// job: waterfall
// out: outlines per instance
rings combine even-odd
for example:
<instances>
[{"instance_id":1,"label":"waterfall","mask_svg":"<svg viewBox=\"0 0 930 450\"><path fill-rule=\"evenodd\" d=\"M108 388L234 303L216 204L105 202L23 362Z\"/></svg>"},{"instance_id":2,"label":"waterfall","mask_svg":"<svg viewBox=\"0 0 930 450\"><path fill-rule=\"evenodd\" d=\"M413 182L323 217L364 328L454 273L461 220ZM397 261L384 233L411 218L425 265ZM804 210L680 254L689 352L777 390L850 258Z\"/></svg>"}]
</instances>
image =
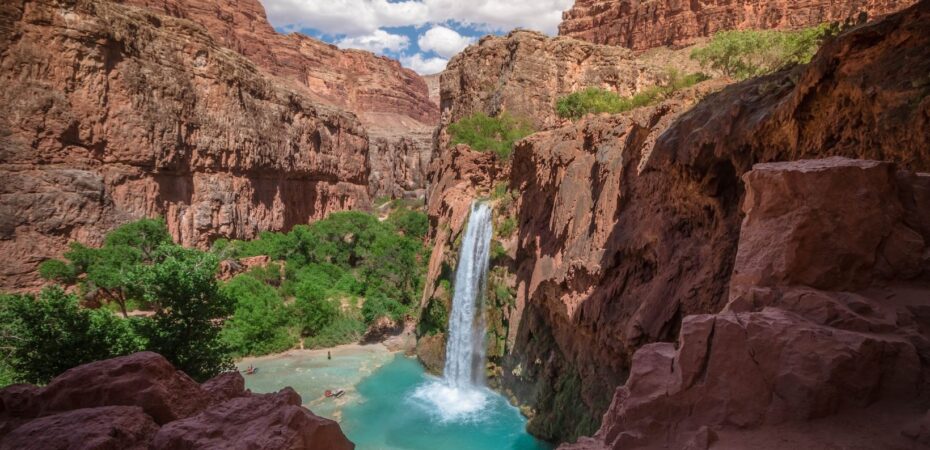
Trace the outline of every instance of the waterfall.
<instances>
[{"instance_id":1,"label":"waterfall","mask_svg":"<svg viewBox=\"0 0 930 450\"><path fill-rule=\"evenodd\" d=\"M455 279L452 310L448 330L444 377L450 385L457 387L466 387L482 384L484 367L484 323L480 312L481 306L480 302L485 293L492 233L491 208L486 204L475 202L472 207L461 246Z\"/></svg>"},{"instance_id":2,"label":"waterfall","mask_svg":"<svg viewBox=\"0 0 930 450\"><path fill-rule=\"evenodd\" d=\"M416 389L412 397L443 422L458 421L483 420L482 413L488 400L489 391L483 387L485 359L485 326L481 312L482 308L481 302L486 290L492 232L492 222L491 207L475 201L472 206L461 245L455 279L452 310L446 338L446 355L443 379L429 382Z\"/></svg>"}]
</instances>

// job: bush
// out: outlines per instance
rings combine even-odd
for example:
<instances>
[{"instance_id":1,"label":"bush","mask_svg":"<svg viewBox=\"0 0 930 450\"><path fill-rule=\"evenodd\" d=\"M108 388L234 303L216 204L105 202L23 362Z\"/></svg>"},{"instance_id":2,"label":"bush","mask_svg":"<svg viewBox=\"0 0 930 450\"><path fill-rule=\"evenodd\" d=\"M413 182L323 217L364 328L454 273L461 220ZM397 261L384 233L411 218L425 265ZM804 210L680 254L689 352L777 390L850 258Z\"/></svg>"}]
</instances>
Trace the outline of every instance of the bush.
<instances>
[{"instance_id":1,"label":"bush","mask_svg":"<svg viewBox=\"0 0 930 450\"><path fill-rule=\"evenodd\" d=\"M514 143L534 132L533 126L528 121L515 118L506 112L497 117L490 117L483 113L476 113L450 125L448 129L452 145L466 144L474 150L479 151L491 151L498 155L501 159L508 160L512 153Z\"/></svg>"},{"instance_id":2,"label":"bush","mask_svg":"<svg viewBox=\"0 0 930 450\"><path fill-rule=\"evenodd\" d=\"M221 289L224 294L236 302L235 311L232 317L226 321L221 336L229 348L238 356L260 355L288 350L296 343L296 339L289 331L290 313L275 289L255 278L245 275L239 275L223 285Z\"/></svg>"},{"instance_id":3,"label":"bush","mask_svg":"<svg viewBox=\"0 0 930 450\"><path fill-rule=\"evenodd\" d=\"M703 67L714 69L729 77L740 80L772 73L792 65L808 63L819 48L823 41L834 34L837 29L833 26L824 24L819 26L796 31L760 30L728 31L717 33L707 45L693 51L691 57L700 62Z\"/></svg>"},{"instance_id":4,"label":"bush","mask_svg":"<svg viewBox=\"0 0 930 450\"><path fill-rule=\"evenodd\" d=\"M676 71L670 70L666 76L666 80L659 85L645 89L631 97L621 97L617 93L598 88L590 88L570 94L557 100L556 107L557 113L560 117L568 119L578 119L590 113L601 113L616 114L660 102L676 91L692 86L709 78L701 73L688 74L683 76Z\"/></svg>"},{"instance_id":5,"label":"bush","mask_svg":"<svg viewBox=\"0 0 930 450\"><path fill-rule=\"evenodd\" d=\"M504 217L500 222L500 224L497 230L497 235L502 238L506 238L511 236L516 231L517 225L516 219L511 217Z\"/></svg>"},{"instance_id":6,"label":"bush","mask_svg":"<svg viewBox=\"0 0 930 450\"><path fill-rule=\"evenodd\" d=\"M433 298L429 302L424 310L417 326L418 330L418 336L423 336L432 335L440 333L445 333L448 325L448 313L443 303L439 299ZM448 289L448 282L446 282L446 289Z\"/></svg>"},{"instance_id":7,"label":"bush","mask_svg":"<svg viewBox=\"0 0 930 450\"><path fill-rule=\"evenodd\" d=\"M44 384L67 369L93 361L129 354L141 350L144 342L134 333L130 321L117 318L105 310L88 310L79 307L77 297L66 293L58 287L48 287L37 298L31 295L8 295L0 297L0 347L9 350L4 360L6 383L12 381Z\"/></svg>"},{"instance_id":8,"label":"bush","mask_svg":"<svg viewBox=\"0 0 930 450\"><path fill-rule=\"evenodd\" d=\"M320 348L331 347L360 341L366 330L365 325L357 319L352 318L340 315L327 326L315 335L305 339L304 344L306 348Z\"/></svg>"},{"instance_id":9,"label":"bush","mask_svg":"<svg viewBox=\"0 0 930 450\"><path fill-rule=\"evenodd\" d=\"M424 239L428 231L429 223L427 215L422 212L402 209L392 213L388 218L388 222L407 237L420 240Z\"/></svg>"},{"instance_id":10,"label":"bush","mask_svg":"<svg viewBox=\"0 0 930 450\"><path fill-rule=\"evenodd\" d=\"M379 293L367 297L362 309L362 316L366 324L370 324L382 317L387 317L395 321L403 320L404 316L410 312L408 307Z\"/></svg>"},{"instance_id":11,"label":"bush","mask_svg":"<svg viewBox=\"0 0 930 450\"><path fill-rule=\"evenodd\" d=\"M155 313L151 319L141 322L140 334L148 340L147 349L161 354L179 369L201 382L233 367L228 348L220 337L223 320L234 312L235 303L219 288L216 277L218 263L215 255L173 245L164 245L156 251L155 263L136 267L129 282L139 290L139 295L154 307Z\"/></svg>"},{"instance_id":12,"label":"bush","mask_svg":"<svg viewBox=\"0 0 930 450\"><path fill-rule=\"evenodd\" d=\"M298 296L294 304L294 312L301 334L305 336L312 336L318 334L332 323L337 317L339 313L339 307L335 301L324 297L306 296Z\"/></svg>"}]
</instances>

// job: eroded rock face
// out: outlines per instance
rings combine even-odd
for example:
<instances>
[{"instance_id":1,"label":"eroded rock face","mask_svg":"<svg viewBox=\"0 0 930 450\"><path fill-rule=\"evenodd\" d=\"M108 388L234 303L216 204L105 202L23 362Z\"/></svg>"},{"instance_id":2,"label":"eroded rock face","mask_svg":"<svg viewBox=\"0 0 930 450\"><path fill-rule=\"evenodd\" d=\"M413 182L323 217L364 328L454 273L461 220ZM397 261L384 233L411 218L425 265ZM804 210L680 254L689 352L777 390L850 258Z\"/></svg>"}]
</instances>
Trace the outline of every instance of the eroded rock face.
<instances>
[{"instance_id":1,"label":"eroded rock face","mask_svg":"<svg viewBox=\"0 0 930 450\"><path fill-rule=\"evenodd\" d=\"M633 0L576 0L574 6L563 14L563 21L559 27L559 34L595 43L621 46L636 50L641 50L670 45L688 45L700 38L711 36L717 32L736 29L797 29L829 22L859 21L865 18L873 19L905 8L915 3L915 0L860 0L837 2L817 0L790 0L773 2L759 0L747 1L685 2L674 0L646 1Z\"/></svg>"},{"instance_id":2,"label":"eroded rock face","mask_svg":"<svg viewBox=\"0 0 930 450\"><path fill-rule=\"evenodd\" d=\"M916 275L910 270L887 271L888 260L900 248L888 248L895 234L918 218L905 205L914 201L908 189L900 189L893 164L838 158L762 164L744 176L748 191L743 204L744 215L728 305L720 314L688 316L682 322L677 348L671 343L650 344L636 351L627 383L619 389L594 441L583 441L576 448L647 448L662 445L683 446L703 430L747 429L804 422L884 402L895 410L920 411L918 397L925 393L930 369L921 362L930 357L925 312L930 306L930 262L922 261ZM901 430L879 430L862 420L848 426L867 428L882 448L903 447ZM903 251L924 253L927 248L918 232L913 232L921 241ZM874 242L864 239L863 232L884 238ZM884 279L880 287L865 288L877 278ZM817 258L834 254L832 260Z\"/></svg>"},{"instance_id":3,"label":"eroded rock face","mask_svg":"<svg viewBox=\"0 0 930 450\"><path fill-rule=\"evenodd\" d=\"M636 60L630 51L612 46L602 46L567 38L550 38L540 33L519 30L502 37L487 36L451 59L441 78L441 122L444 126L476 112L483 112L494 117L503 111L532 122L538 130L562 124L553 106L559 97L587 87L600 87L628 96L643 88L656 85L665 69Z\"/></svg>"},{"instance_id":4,"label":"eroded rock face","mask_svg":"<svg viewBox=\"0 0 930 450\"><path fill-rule=\"evenodd\" d=\"M43 259L61 254L69 240L98 245L105 233L117 225L140 217L163 216L176 240L185 245L205 247L217 237L251 238L263 230L281 230L325 216L327 212L369 205L368 139L362 125L351 115L316 102L305 89L261 73L251 61L223 46L202 28L189 21L152 13L148 10L106 2L39 0L3 3L0 28L5 42L0 58L0 73L3 77L0 167L5 182L0 194L0 250L10 257L2 269L3 290L36 287L35 266Z\"/></svg>"},{"instance_id":5,"label":"eroded rock face","mask_svg":"<svg viewBox=\"0 0 930 450\"><path fill-rule=\"evenodd\" d=\"M659 105L611 117L588 117L576 123L531 136L516 146L509 187L519 193L516 292L521 316L511 331L515 343L504 371L504 386L538 409L529 426L534 433L553 439L568 439L596 428L610 401L603 395L628 378L632 354L647 344L679 340L684 317L720 313L726 306L740 276L752 284L810 283L805 288L826 292L873 286L894 279L917 280L924 271L927 213L927 176L914 173L899 175L894 170L930 171L930 99L927 95L930 61L925 50L930 44L930 2L924 2L880 22L854 29L827 44L808 66L730 86L703 83ZM847 238L861 246L838 251L819 227L835 226L834 218L805 215L787 216L784 226L800 221L796 233L770 238L787 246L768 256L740 256L745 272L734 271L743 220L740 206L750 195L762 208L793 209L801 203L780 204L764 194L748 194L742 176L758 163L821 158L837 156L892 162L840 169L871 193L855 205L837 200L862 194L841 185L844 176L814 179L825 192L808 210L825 209L858 221L843 225L850 229L877 227L873 235ZM858 300L836 299L831 294L819 297L815 312L796 312L799 326L821 327L809 314L830 318L845 308L857 311ZM903 194L895 207L873 217L854 214L853 208L891 202L875 200L889 191ZM779 188L787 202L797 198L793 172L781 172ZM778 304L797 303L810 296L777 292ZM803 269L779 269L788 256L806 261ZM740 310L766 323L774 319L756 307ZM884 338L861 344L869 348L899 345ZM444 75L443 111L455 111L458 97L447 103ZM867 325L849 317L838 319L872 329L889 325ZM473 101L472 109L494 106L492 100ZM874 259L875 266L864 271L858 258ZM909 311L914 322L925 320L920 308ZM795 252L790 245L816 245L804 253ZM747 296L746 305L774 305ZM924 345L908 336L909 345L921 352ZM838 252L836 261L821 253ZM705 442L713 440L710 432L702 434ZM872 368L888 361L871 361Z\"/></svg>"},{"instance_id":6,"label":"eroded rock face","mask_svg":"<svg viewBox=\"0 0 930 450\"><path fill-rule=\"evenodd\" d=\"M128 3L145 7L164 14L185 18L202 25L223 45L242 54L269 73L291 80L305 87L312 99L356 113L370 137L371 197L422 197L431 148L430 144L432 129L438 121L438 101L434 100L427 81L395 60L359 50L345 50L298 33L283 35L277 33L267 20L264 9L258 0L124 0Z\"/></svg>"},{"instance_id":7,"label":"eroded rock face","mask_svg":"<svg viewBox=\"0 0 930 450\"><path fill-rule=\"evenodd\" d=\"M318 417L301 406L301 397L288 387L276 394L254 395L244 389L244 381L240 373L225 373L199 385L156 353L144 352L91 363L68 370L43 388L27 385L16 385L0 390L0 449L138 449L251 448L274 449L351 449L355 446L345 438L336 422Z\"/></svg>"}]
</instances>

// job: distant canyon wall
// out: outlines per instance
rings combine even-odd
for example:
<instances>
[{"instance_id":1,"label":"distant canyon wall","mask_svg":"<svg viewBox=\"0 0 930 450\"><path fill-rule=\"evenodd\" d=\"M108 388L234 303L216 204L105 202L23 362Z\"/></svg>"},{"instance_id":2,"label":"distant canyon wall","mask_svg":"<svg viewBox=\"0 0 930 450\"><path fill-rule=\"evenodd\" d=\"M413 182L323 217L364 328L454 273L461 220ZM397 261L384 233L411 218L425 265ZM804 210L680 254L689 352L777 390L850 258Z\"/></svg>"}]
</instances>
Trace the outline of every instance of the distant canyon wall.
<instances>
[{"instance_id":1,"label":"distant canyon wall","mask_svg":"<svg viewBox=\"0 0 930 450\"><path fill-rule=\"evenodd\" d=\"M325 216L328 212L369 205L368 137L355 116L318 102L284 80L268 76L243 56L222 46L201 27L188 21L156 14L143 9L111 3L78 0L64 3L39 0L4 4L2 8L0 71L3 77L0 170L5 181L0 198L2 221L0 247L9 258L3 266L3 289L22 289L36 286L35 264L61 253L71 239L97 245L108 230L127 221L146 216L164 216L174 237L184 245L204 247L217 237L250 238L265 230L281 230Z\"/></svg>"},{"instance_id":2,"label":"distant canyon wall","mask_svg":"<svg viewBox=\"0 0 930 450\"><path fill-rule=\"evenodd\" d=\"M0 76L3 81L0 127L0 171L7 182L0 193L0 246L12 257L1 273L0 289L32 289L40 285L34 268L45 258L60 256L71 240L95 245L114 226L143 217L164 216L175 239L184 245L205 247L218 237L248 239L265 230L281 230L324 217L331 211L368 208L374 196L410 197L423 196L438 108L424 79L392 60L361 51L343 50L304 36L276 34L258 1L186 0L106 2L25 0L5 3L0 9Z\"/></svg>"},{"instance_id":3,"label":"distant canyon wall","mask_svg":"<svg viewBox=\"0 0 930 450\"><path fill-rule=\"evenodd\" d=\"M784 0L776 1L754 0L693 1L671 0L648 1L644 0L577 0L572 8L563 14L563 21L559 27L559 34L600 44L616 45L639 51L661 46L677 46L693 44L699 38L708 37L720 31L748 29L797 29L829 22L859 21L864 18L874 19L905 8L915 3L915 0L854 0L850 1Z\"/></svg>"}]
</instances>

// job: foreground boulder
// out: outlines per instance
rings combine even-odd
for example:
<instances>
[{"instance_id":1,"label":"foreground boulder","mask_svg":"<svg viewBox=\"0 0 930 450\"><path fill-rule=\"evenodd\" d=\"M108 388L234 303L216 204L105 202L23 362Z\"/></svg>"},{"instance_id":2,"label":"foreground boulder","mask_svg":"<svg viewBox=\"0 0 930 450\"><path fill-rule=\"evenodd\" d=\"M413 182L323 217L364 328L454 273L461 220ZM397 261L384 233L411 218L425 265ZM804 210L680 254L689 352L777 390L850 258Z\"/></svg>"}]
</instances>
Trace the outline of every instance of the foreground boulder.
<instances>
[{"instance_id":1,"label":"foreground boulder","mask_svg":"<svg viewBox=\"0 0 930 450\"><path fill-rule=\"evenodd\" d=\"M0 449L26 449L30 448L47 450L86 449L110 449L143 450L149 448L148 444L158 429L157 424L140 407L116 406L95 408L84 408L35 419L17 428L0 442Z\"/></svg>"},{"instance_id":2,"label":"foreground boulder","mask_svg":"<svg viewBox=\"0 0 930 450\"><path fill-rule=\"evenodd\" d=\"M344 436L337 422L315 416L308 410L300 406L301 397L289 387L276 394L256 395L232 399L195 416L168 424L160 429L153 442L153 448L169 450L219 448L235 443L238 448L251 449L305 449L334 450L350 449L355 448Z\"/></svg>"},{"instance_id":3,"label":"foreground boulder","mask_svg":"<svg viewBox=\"0 0 930 450\"><path fill-rule=\"evenodd\" d=\"M650 343L634 353L629 380L618 390L595 439L582 439L573 449L625 448L709 448L718 438L730 444L772 438L759 430L797 431L802 448L818 448L820 437L836 434L868 440L867 448L909 448L926 437L922 425L930 370L921 362L930 359L928 320L930 289L926 239L920 211L930 205L913 196L922 189L925 176L896 171L894 164L837 158L823 160L760 164L743 177L747 188L743 221L727 307L720 313L684 317L677 343ZM880 424L882 417L901 417L898 423ZM843 416L842 425L829 424L830 416ZM772 448L784 448L784 441Z\"/></svg>"},{"instance_id":4,"label":"foreground boulder","mask_svg":"<svg viewBox=\"0 0 930 450\"><path fill-rule=\"evenodd\" d=\"M244 380L239 373L224 373L200 385L182 372L177 370L162 356L148 351L127 356L86 364L67 371L43 388L26 385L16 385L0 390L0 449L185 449L202 448L319 449L351 449L355 446L346 439L336 422L318 417L301 406L301 397L289 387L276 394L254 395L244 389Z\"/></svg>"}]
</instances>

